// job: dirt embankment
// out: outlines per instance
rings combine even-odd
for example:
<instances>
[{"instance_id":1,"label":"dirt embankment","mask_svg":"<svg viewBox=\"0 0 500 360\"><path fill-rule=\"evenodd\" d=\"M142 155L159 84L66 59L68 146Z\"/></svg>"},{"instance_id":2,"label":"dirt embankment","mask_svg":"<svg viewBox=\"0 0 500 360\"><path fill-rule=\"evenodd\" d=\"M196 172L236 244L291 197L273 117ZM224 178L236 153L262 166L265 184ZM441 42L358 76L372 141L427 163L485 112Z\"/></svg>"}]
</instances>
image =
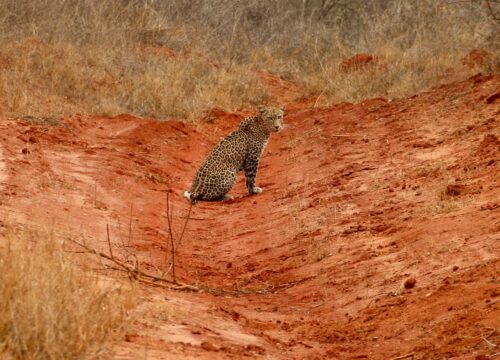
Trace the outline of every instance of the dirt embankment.
<instances>
[{"instance_id":1,"label":"dirt embankment","mask_svg":"<svg viewBox=\"0 0 500 360\"><path fill-rule=\"evenodd\" d=\"M272 138L261 162L258 183L265 191L259 196L246 197L242 177L234 189L235 201L223 203L202 203L193 208L187 232L177 254L177 278L212 291L184 294L155 288L142 288L139 315L127 329L124 338L115 340L114 355L116 359L226 358L315 359L389 359L412 353L415 359L464 359L485 358L500 353L500 123L499 76L476 76L466 81L443 86L411 98L391 101L381 98L314 109L308 102L287 104L286 129ZM50 226L66 236L83 238L94 247L107 250L106 223L110 225L111 239L116 248L136 254L146 270L154 272L166 268L167 233L165 213L165 191L173 190L174 231L179 232L188 207L181 194L189 185L194 171L219 137L231 131L246 114L213 113L212 120L195 128L180 122L145 120L126 115L110 118L78 115L55 124L34 125L32 120L0 119L0 225ZM272 79L276 93L281 80Z\"/></svg>"}]
</instances>

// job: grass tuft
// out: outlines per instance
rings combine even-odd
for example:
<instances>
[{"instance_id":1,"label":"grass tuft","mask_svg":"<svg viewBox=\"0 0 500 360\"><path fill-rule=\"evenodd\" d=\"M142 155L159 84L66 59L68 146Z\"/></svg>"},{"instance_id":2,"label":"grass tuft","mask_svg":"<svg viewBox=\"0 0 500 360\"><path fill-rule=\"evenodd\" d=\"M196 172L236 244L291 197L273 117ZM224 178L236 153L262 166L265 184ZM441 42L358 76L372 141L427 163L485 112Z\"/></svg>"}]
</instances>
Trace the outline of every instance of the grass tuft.
<instances>
[{"instance_id":1,"label":"grass tuft","mask_svg":"<svg viewBox=\"0 0 500 360\"><path fill-rule=\"evenodd\" d=\"M129 294L113 286L105 284L95 276L77 269L55 241L44 235L39 235L38 244L29 249L22 249L14 245L14 241L8 241L6 246L0 248L0 340L0 353L9 354L16 358L29 359L75 359L103 344L110 333L119 328L124 320L127 309L131 306Z\"/></svg>"}]
</instances>

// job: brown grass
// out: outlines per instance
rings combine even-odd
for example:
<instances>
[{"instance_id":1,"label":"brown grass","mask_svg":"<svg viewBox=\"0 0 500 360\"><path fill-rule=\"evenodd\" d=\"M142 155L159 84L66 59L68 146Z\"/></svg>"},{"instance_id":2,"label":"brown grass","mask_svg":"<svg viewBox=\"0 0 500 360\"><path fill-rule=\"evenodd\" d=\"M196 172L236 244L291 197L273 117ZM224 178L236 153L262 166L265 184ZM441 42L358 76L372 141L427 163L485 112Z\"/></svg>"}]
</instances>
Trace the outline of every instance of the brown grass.
<instances>
[{"instance_id":1,"label":"brown grass","mask_svg":"<svg viewBox=\"0 0 500 360\"><path fill-rule=\"evenodd\" d=\"M25 250L16 244L26 242L9 235L5 247L0 247L0 334L0 354L9 354L15 358L30 359L75 359L102 345L109 334L120 327L131 304L130 292L104 283L95 276L77 269L55 241L46 234L38 234L33 238L39 243Z\"/></svg>"},{"instance_id":2,"label":"brown grass","mask_svg":"<svg viewBox=\"0 0 500 360\"><path fill-rule=\"evenodd\" d=\"M196 118L214 106L232 110L271 100L256 73L261 70L271 71L302 86L304 96L317 96L319 103L360 100L374 96L401 97L415 93L434 85L467 76L477 71L498 72L500 47L499 23L493 19L482 1L451 1L355 0L351 1L303 0L279 1L180 0L171 2L130 0L88 1L54 0L0 0L0 113L12 116L56 116L78 112L108 114L127 112L142 116L186 118ZM347 73L339 71L339 63L359 52L375 54L383 59L384 67ZM486 48L492 55L488 62L472 69L462 66L462 59L472 48ZM492 2L495 12L500 3Z\"/></svg>"}]
</instances>

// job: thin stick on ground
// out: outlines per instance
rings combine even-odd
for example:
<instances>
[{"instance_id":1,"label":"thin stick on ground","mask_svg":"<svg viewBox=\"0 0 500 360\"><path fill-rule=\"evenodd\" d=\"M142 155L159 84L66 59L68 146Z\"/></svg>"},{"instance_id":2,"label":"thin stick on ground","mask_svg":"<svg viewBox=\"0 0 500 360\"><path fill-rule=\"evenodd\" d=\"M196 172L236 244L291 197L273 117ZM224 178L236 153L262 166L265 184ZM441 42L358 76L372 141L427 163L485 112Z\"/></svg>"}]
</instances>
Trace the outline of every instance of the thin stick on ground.
<instances>
[{"instance_id":1,"label":"thin stick on ground","mask_svg":"<svg viewBox=\"0 0 500 360\"><path fill-rule=\"evenodd\" d=\"M202 292L206 292L218 296L236 296L272 294L278 292L284 291L311 278L305 278L290 282L278 284L266 288L249 290L245 289L230 290L208 286L197 286L173 281L163 277L149 274L140 270L138 266L139 261L136 258L134 266L127 262L99 251L73 239L68 240L86 251L74 251L74 253L84 253L98 255L100 260L104 259L110 261L117 266L103 266L105 268L124 272L128 274L129 278L137 281L145 285L159 287L172 290Z\"/></svg>"},{"instance_id":2,"label":"thin stick on ground","mask_svg":"<svg viewBox=\"0 0 500 360\"><path fill-rule=\"evenodd\" d=\"M183 238L187 225L188 221L191 220L190 216L193 204L191 203L190 203L187 215L185 218L185 221L180 235L179 239L175 248L174 255L175 253L179 247Z\"/></svg>"},{"instance_id":3,"label":"thin stick on ground","mask_svg":"<svg viewBox=\"0 0 500 360\"><path fill-rule=\"evenodd\" d=\"M167 192L166 197L166 202L167 204L166 211L168 230L169 239L170 245L171 263L169 267L165 273L169 273L172 269L172 277L174 282L176 282L175 271L175 256L184 236L187 225L189 221L192 208L192 204L190 204L187 215L184 219L185 219L181 232L176 245L175 242L175 238L173 234L172 226L173 222L173 205L170 205L169 192Z\"/></svg>"},{"instance_id":4,"label":"thin stick on ground","mask_svg":"<svg viewBox=\"0 0 500 360\"><path fill-rule=\"evenodd\" d=\"M133 207L133 203L131 203L130 208L129 225L128 240L128 244L126 245L130 245L131 240L132 236L132 221Z\"/></svg>"},{"instance_id":5,"label":"thin stick on ground","mask_svg":"<svg viewBox=\"0 0 500 360\"><path fill-rule=\"evenodd\" d=\"M173 282L176 283L175 270L175 256L174 239L172 231L172 209L170 208L169 197L169 193L167 190L166 197L166 212L168 228L171 252L171 265Z\"/></svg>"},{"instance_id":6,"label":"thin stick on ground","mask_svg":"<svg viewBox=\"0 0 500 360\"><path fill-rule=\"evenodd\" d=\"M152 275L141 271L138 267L138 262L137 260L134 266L115 257L96 250L82 243L72 239L68 239L73 243L86 250L86 253L94 254L100 257L110 261L118 266L113 269L126 272L130 277L142 283L155 286L159 286L165 288L177 290L200 291L198 287L187 284L172 281L165 278Z\"/></svg>"},{"instance_id":7,"label":"thin stick on ground","mask_svg":"<svg viewBox=\"0 0 500 360\"><path fill-rule=\"evenodd\" d=\"M148 285L159 286L172 289L198 291L202 289L188 284L184 284L177 281L175 271L175 258L176 252L180 245L184 236L190 217L192 208L192 204L190 204L187 215L184 219L184 223L176 245L173 229L173 205L170 203L169 192L166 193L166 211L171 260L170 266L164 274L168 274L172 270L172 280L168 280L162 276L157 276L141 271L140 266L140 262L136 255L128 251L128 256L123 260L116 257L113 252L113 247L111 243L110 235L109 224L106 225L107 242L109 251L109 255L92 248L83 243L71 239L69 240L86 250L84 252L98 255L100 259L106 259L118 266L112 269L123 271L127 273L129 277ZM132 256L133 260L129 260L130 256Z\"/></svg>"},{"instance_id":8,"label":"thin stick on ground","mask_svg":"<svg viewBox=\"0 0 500 360\"><path fill-rule=\"evenodd\" d=\"M110 255L111 257L115 257L113 255L111 243L110 238L109 228L109 224L107 224L106 227L107 235L107 239Z\"/></svg>"},{"instance_id":9,"label":"thin stick on ground","mask_svg":"<svg viewBox=\"0 0 500 360\"><path fill-rule=\"evenodd\" d=\"M413 360L415 353L410 353L405 355L392 358L389 360L400 360L410 358L412 358Z\"/></svg>"}]
</instances>

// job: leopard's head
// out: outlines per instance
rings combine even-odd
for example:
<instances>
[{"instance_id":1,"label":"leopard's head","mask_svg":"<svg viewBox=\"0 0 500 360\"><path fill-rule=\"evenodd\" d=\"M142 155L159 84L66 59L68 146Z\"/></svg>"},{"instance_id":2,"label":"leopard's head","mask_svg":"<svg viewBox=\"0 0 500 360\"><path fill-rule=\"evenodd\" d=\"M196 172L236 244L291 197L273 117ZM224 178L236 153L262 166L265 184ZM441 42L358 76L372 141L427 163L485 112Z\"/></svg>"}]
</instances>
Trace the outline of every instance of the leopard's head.
<instances>
[{"instance_id":1,"label":"leopard's head","mask_svg":"<svg viewBox=\"0 0 500 360\"><path fill-rule=\"evenodd\" d=\"M272 132L277 132L283 128L284 104L279 107L273 107L265 108L262 104L259 108L260 121L261 120L263 125L267 132L271 133Z\"/></svg>"}]
</instances>

